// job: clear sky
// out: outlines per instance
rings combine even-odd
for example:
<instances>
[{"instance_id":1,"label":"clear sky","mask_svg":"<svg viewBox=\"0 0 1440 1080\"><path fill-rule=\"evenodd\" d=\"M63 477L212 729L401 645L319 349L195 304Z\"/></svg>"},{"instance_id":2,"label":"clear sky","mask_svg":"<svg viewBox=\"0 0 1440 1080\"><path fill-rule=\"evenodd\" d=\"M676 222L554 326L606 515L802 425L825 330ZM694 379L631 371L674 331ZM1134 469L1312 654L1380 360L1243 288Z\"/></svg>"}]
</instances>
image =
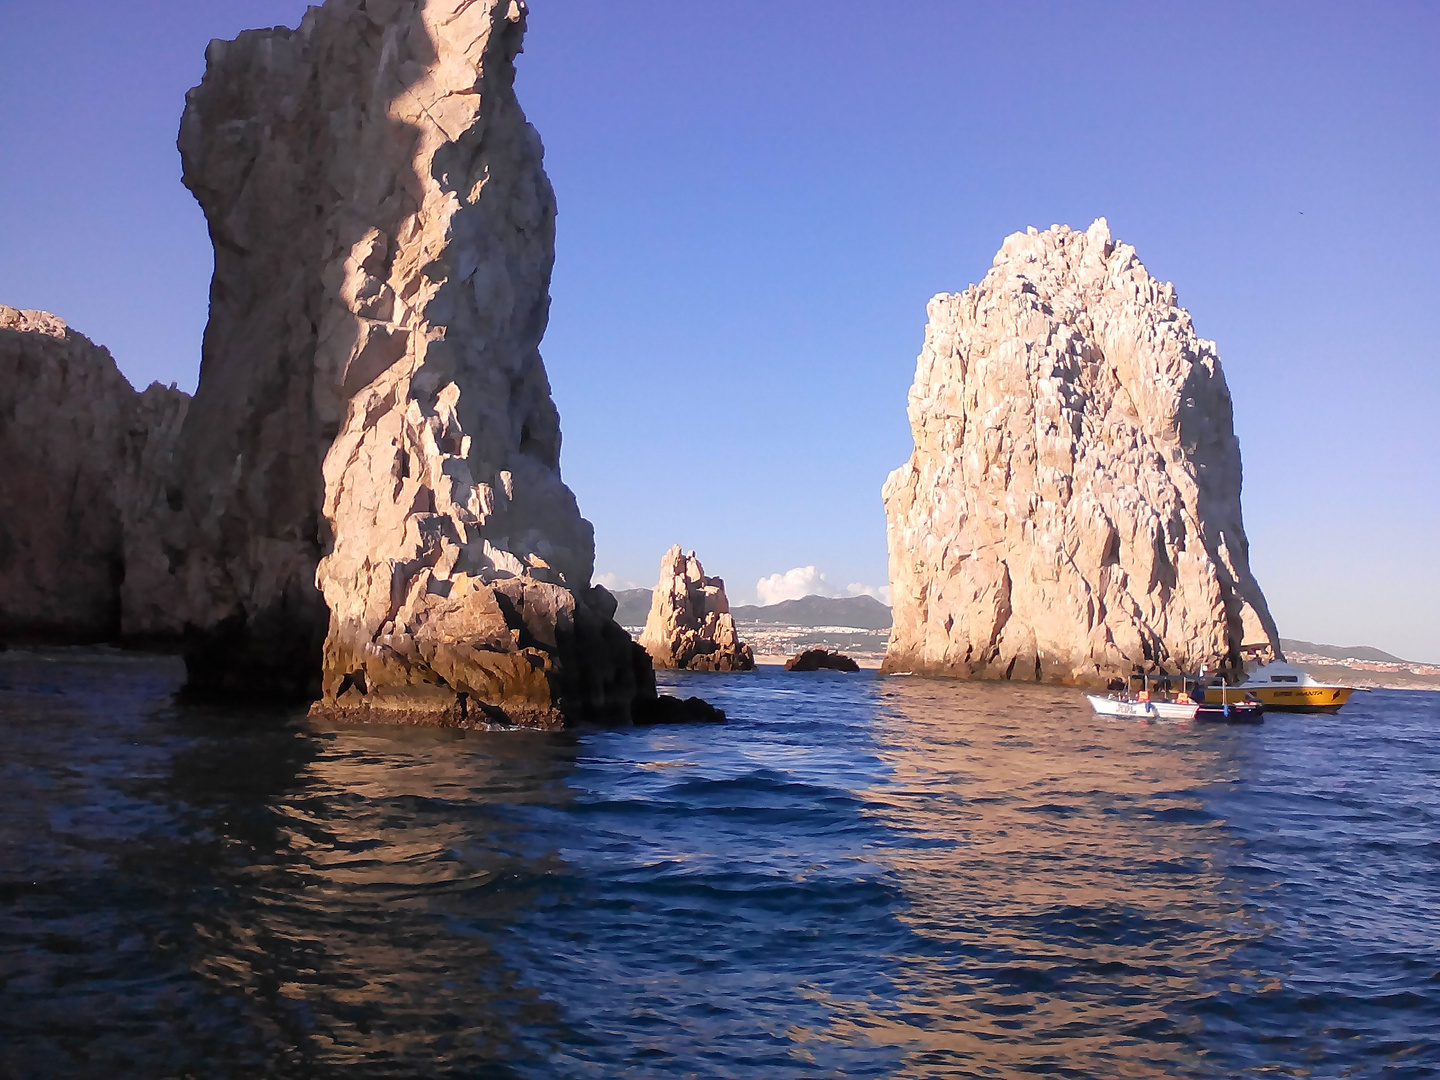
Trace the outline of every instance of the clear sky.
<instances>
[{"instance_id":1,"label":"clear sky","mask_svg":"<svg viewBox=\"0 0 1440 1080\"><path fill-rule=\"evenodd\" d=\"M613 582L651 584L669 543L695 548L738 603L754 600L759 579L814 565L834 589L886 583L882 481L910 452L904 408L930 296L978 281L1008 232L1105 217L1157 276L1174 282L1201 335L1217 340L1232 390L1246 470L1244 505L1254 567L1285 636L1380 647L1414 659L1440 658L1440 4L873 2L800 0L762 5L534 0L517 91L544 140L561 211L551 324L544 350L565 436L562 470L597 529L597 568ZM297 23L305 4L291 0L0 0L0 303L49 309L112 350L130 380L195 383L211 256L202 217L180 180L174 141L185 90L201 78L205 42L253 26Z\"/></svg>"}]
</instances>

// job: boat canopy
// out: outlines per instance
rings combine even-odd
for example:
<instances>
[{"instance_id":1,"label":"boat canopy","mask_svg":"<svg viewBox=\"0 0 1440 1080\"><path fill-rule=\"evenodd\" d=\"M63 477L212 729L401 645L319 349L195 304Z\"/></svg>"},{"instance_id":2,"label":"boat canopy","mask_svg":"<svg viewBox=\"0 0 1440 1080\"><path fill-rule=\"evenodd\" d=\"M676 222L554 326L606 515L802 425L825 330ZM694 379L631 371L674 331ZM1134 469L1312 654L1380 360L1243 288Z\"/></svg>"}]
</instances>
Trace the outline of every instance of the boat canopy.
<instances>
[{"instance_id":1,"label":"boat canopy","mask_svg":"<svg viewBox=\"0 0 1440 1080\"><path fill-rule=\"evenodd\" d=\"M1246 681L1240 685L1251 686L1292 685L1318 687L1326 685L1318 682L1303 670L1291 664L1281 661L1277 661L1253 669L1248 674Z\"/></svg>"}]
</instances>

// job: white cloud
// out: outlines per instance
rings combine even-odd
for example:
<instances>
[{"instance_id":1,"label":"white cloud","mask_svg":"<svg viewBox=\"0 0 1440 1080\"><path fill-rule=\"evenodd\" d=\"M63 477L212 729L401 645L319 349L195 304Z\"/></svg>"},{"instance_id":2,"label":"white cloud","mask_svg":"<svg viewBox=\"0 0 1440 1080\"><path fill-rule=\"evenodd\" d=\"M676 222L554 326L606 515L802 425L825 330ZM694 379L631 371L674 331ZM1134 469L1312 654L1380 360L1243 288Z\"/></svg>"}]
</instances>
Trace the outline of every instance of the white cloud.
<instances>
[{"instance_id":1,"label":"white cloud","mask_svg":"<svg viewBox=\"0 0 1440 1080\"><path fill-rule=\"evenodd\" d=\"M595 574L592 579L593 583L601 585L611 592L615 591L639 588L634 582L620 578L619 574L611 573Z\"/></svg>"},{"instance_id":2,"label":"white cloud","mask_svg":"<svg viewBox=\"0 0 1440 1080\"><path fill-rule=\"evenodd\" d=\"M760 605L766 606L811 595L835 597L867 595L875 598L888 606L890 602L890 589L888 585L878 587L859 583L850 583L843 591L831 585L824 574L813 565L789 569L783 573L773 574L759 580L756 586L756 594Z\"/></svg>"},{"instance_id":3,"label":"white cloud","mask_svg":"<svg viewBox=\"0 0 1440 1080\"><path fill-rule=\"evenodd\" d=\"M830 596L836 595L823 574L814 565L795 568L760 579L756 586L756 595L761 606L766 606L811 595Z\"/></svg>"},{"instance_id":4,"label":"white cloud","mask_svg":"<svg viewBox=\"0 0 1440 1080\"><path fill-rule=\"evenodd\" d=\"M891 590L889 585L877 587L860 583L852 583L847 586L847 594L853 596L866 595L875 598L885 605L890 606L891 600Z\"/></svg>"}]
</instances>

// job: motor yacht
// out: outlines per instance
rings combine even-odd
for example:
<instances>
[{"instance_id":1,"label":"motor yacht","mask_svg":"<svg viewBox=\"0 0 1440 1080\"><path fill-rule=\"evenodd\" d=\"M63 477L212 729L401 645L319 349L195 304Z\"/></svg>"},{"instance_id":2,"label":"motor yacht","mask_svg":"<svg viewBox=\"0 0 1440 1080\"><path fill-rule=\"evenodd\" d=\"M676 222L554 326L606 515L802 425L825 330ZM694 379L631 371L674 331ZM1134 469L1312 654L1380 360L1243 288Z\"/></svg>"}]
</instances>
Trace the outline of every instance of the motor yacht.
<instances>
[{"instance_id":1,"label":"motor yacht","mask_svg":"<svg viewBox=\"0 0 1440 1080\"><path fill-rule=\"evenodd\" d=\"M1282 661L1275 661L1252 669L1247 674L1246 680L1233 688L1252 695L1270 709L1290 711L1335 713L1348 701L1356 688L1319 682L1300 668Z\"/></svg>"}]
</instances>

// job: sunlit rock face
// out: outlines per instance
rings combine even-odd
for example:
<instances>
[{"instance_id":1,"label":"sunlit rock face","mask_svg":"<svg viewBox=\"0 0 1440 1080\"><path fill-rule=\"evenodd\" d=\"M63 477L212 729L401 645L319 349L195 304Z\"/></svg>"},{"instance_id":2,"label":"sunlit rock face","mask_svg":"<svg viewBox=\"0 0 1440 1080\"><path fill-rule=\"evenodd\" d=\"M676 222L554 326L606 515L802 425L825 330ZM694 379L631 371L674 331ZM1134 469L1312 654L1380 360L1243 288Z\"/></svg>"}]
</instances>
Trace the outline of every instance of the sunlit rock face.
<instances>
[{"instance_id":1,"label":"sunlit rock face","mask_svg":"<svg viewBox=\"0 0 1440 1080\"><path fill-rule=\"evenodd\" d=\"M170 635L180 630L154 587L169 571L154 531L156 507L163 499L162 481L189 398L180 391L155 384L136 394L108 352L49 313L0 306L0 519L0 636L63 642L108 641Z\"/></svg>"},{"instance_id":2,"label":"sunlit rock face","mask_svg":"<svg viewBox=\"0 0 1440 1080\"><path fill-rule=\"evenodd\" d=\"M174 492L189 550L180 574L191 624L190 679L201 687L323 693L323 709L340 716L427 722L556 724L585 714L624 714L636 694L654 696L648 664L612 620L613 600L590 584L594 537L559 475L559 422L538 349L547 321L556 211L539 140L515 101L513 63L524 33L525 5L509 0L331 0L307 13L299 29L255 31L210 46L205 79L189 96L179 139L186 178L209 220L217 257L200 384L184 434L185 471Z\"/></svg>"},{"instance_id":3,"label":"sunlit rock face","mask_svg":"<svg viewBox=\"0 0 1440 1080\"><path fill-rule=\"evenodd\" d=\"M694 670L733 671L752 670L755 666L751 647L739 641L721 578L705 576L703 567L693 551L687 555L675 544L663 555L658 583L652 594L652 606L639 642L657 668L680 668Z\"/></svg>"},{"instance_id":4,"label":"sunlit rock face","mask_svg":"<svg viewBox=\"0 0 1440 1080\"><path fill-rule=\"evenodd\" d=\"M1198 337L1172 286L1152 279L1130 246L1115 242L1103 218L1081 233L1062 226L1011 235L980 285L934 298L908 407L915 451L884 487L895 620L883 670L1096 684L1139 667L1176 671L1238 664L1245 644L1278 654L1278 635L1249 564L1240 503L1242 469L1229 394L1214 343Z\"/></svg>"},{"instance_id":5,"label":"sunlit rock face","mask_svg":"<svg viewBox=\"0 0 1440 1080\"><path fill-rule=\"evenodd\" d=\"M637 697L654 698L653 672L644 654L614 621L615 599L600 586L588 587L592 537L554 463L527 461L525 450L489 447L498 459L477 455L461 414L462 383L484 383L463 370L467 359L442 338L424 344L424 359L397 365L354 398L345 428L325 461L325 519L334 532L333 550L319 564L318 580L331 611L324 652L324 697L317 714L386 722L557 727L574 720L625 721ZM552 409L548 435L559 450Z\"/></svg>"}]
</instances>

